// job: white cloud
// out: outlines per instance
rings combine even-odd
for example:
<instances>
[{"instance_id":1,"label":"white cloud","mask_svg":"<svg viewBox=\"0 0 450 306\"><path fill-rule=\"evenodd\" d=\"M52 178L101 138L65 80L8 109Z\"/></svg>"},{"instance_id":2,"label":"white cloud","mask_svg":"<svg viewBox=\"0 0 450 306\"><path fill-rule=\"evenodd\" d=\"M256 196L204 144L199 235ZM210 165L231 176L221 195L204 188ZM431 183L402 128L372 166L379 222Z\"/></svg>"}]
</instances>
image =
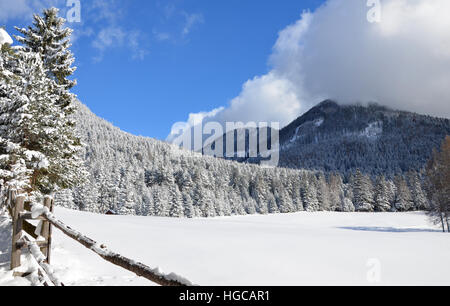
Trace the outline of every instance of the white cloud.
<instances>
[{"instance_id":1,"label":"white cloud","mask_svg":"<svg viewBox=\"0 0 450 306\"><path fill-rule=\"evenodd\" d=\"M188 42L188 37L199 25L204 23L205 21L203 14L199 12L192 13L185 10L172 2L166 4L159 3L156 5L159 18L156 18L152 31L155 40L159 42L170 42L174 44L184 43Z\"/></svg>"},{"instance_id":2,"label":"white cloud","mask_svg":"<svg viewBox=\"0 0 450 306\"><path fill-rule=\"evenodd\" d=\"M124 42L126 35L123 29L119 27L110 27L108 28L102 29L98 34L96 40L93 41L93 46L98 49L102 51L113 46L114 45L122 45Z\"/></svg>"},{"instance_id":3,"label":"white cloud","mask_svg":"<svg viewBox=\"0 0 450 306\"><path fill-rule=\"evenodd\" d=\"M287 124L294 118L295 114L299 114L301 110L300 105L300 98L297 93L296 86L288 79L278 75L273 71L266 75L249 80L244 85L241 94L232 100L228 108L224 109L217 117L218 121L223 122L232 121L240 121L245 122L250 121L254 121L253 118L258 118L257 122L271 122L275 118L280 118L282 125Z\"/></svg>"},{"instance_id":4,"label":"white cloud","mask_svg":"<svg viewBox=\"0 0 450 306\"><path fill-rule=\"evenodd\" d=\"M155 29L153 29L153 33L155 37L158 41L166 41L171 39L171 37L170 33L166 32L161 32Z\"/></svg>"},{"instance_id":5,"label":"white cloud","mask_svg":"<svg viewBox=\"0 0 450 306\"><path fill-rule=\"evenodd\" d=\"M87 5L86 12L89 21L96 24L98 28L92 42L92 46L98 50L99 54L94 57L95 62L101 61L106 53L111 49L116 48L124 48L130 50L131 58L137 60L143 60L149 52L144 46L145 35L140 31L136 29L129 29L123 25L123 19L126 18L127 11L123 6L124 4L116 0L95 0Z\"/></svg>"},{"instance_id":6,"label":"white cloud","mask_svg":"<svg viewBox=\"0 0 450 306\"><path fill-rule=\"evenodd\" d=\"M218 113L222 112L224 108L221 107L208 112L193 113L189 114L189 118L188 118L187 122L179 122L175 124L172 128L170 135L167 137L167 141L172 142L179 134L180 136L180 132L183 133L187 131L192 127L199 124L203 121L207 121L208 119L215 118L215 117Z\"/></svg>"},{"instance_id":7,"label":"white cloud","mask_svg":"<svg viewBox=\"0 0 450 306\"><path fill-rule=\"evenodd\" d=\"M364 19L366 7L362 1L334 0L314 13L314 19L306 34L298 42L305 46L298 61L303 71L304 85L311 94L321 94L345 103L374 101L396 108L434 115L450 117L450 43L450 20L447 15L450 10L450 1L442 0L390 0L382 1L382 9L381 22L371 24Z\"/></svg>"},{"instance_id":8,"label":"white cloud","mask_svg":"<svg viewBox=\"0 0 450 306\"><path fill-rule=\"evenodd\" d=\"M13 41L9 34L2 28L0 28L0 47L4 44L12 44L13 42Z\"/></svg>"},{"instance_id":9,"label":"white cloud","mask_svg":"<svg viewBox=\"0 0 450 306\"><path fill-rule=\"evenodd\" d=\"M92 44L93 47L99 50L100 54L93 58L96 61L101 61L105 52L111 48L122 47L127 47L131 50L132 58L135 59L143 60L148 53L148 51L140 47L140 39L141 33L138 31L127 31L121 27L115 26L111 26L101 30L97 35Z\"/></svg>"},{"instance_id":10,"label":"white cloud","mask_svg":"<svg viewBox=\"0 0 450 306\"><path fill-rule=\"evenodd\" d=\"M136 31L131 31L128 35L128 44L132 51L132 59L139 60L144 60L144 58L148 55L149 51L141 46L142 35L140 31L134 30Z\"/></svg>"},{"instance_id":11,"label":"white cloud","mask_svg":"<svg viewBox=\"0 0 450 306\"><path fill-rule=\"evenodd\" d=\"M189 14L185 12L183 12L183 14L185 17L185 23L182 32L183 35L188 35L191 31L191 30L195 25L200 24L204 22L204 19L202 14Z\"/></svg>"},{"instance_id":12,"label":"white cloud","mask_svg":"<svg viewBox=\"0 0 450 306\"><path fill-rule=\"evenodd\" d=\"M363 0L329 0L314 12L304 12L299 20L280 32L269 61L272 69L265 75L255 77L244 84L241 93L225 108L209 120L250 121L279 121L282 126L294 119L325 98L334 99L342 103L369 102L376 102L392 107L426 114L450 117L450 23L450 0L381 0L382 14L380 23L369 23L366 16L370 9Z\"/></svg>"},{"instance_id":13,"label":"white cloud","mask_svg":"<svg viewBox=\"0 0 450 306\"><path fill-rule=\"evenodd\" d=\"M116 23L120 18L122 18L125 12L121 9L119 9L118 4L116 0L91 0L87 7L86 11L88 12L89 18L93 19L97 22L100 21L104 21L110 24Z\"/></svg>"},{"instance_id":14,"label":"white cloud","mask_svg":"<svg viewBox=\"0 0 450 306\"><path fill-rule=\"evenodd\" d=\"M7 0L0 0L0 22L6 22L13 19L20 19L31 20L33 13L40 12L43 8L47 7L60 5L64 5L65 1L63 0Z\"/></svg>"}]
</instances>

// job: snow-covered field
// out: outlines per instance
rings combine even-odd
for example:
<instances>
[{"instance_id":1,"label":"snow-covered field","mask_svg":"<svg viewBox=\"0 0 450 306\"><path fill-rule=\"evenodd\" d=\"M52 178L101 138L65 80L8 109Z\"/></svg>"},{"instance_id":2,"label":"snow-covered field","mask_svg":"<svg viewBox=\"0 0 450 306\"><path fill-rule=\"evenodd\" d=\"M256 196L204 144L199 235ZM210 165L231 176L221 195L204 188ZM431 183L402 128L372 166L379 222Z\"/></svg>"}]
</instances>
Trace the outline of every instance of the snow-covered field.
<instances>
[{"instance_id":1,"label":"snow-covered field","mask_svg":"<svg viewBox=\"0 0 450 306\"><path fill-rule=\"evenodd\" d=\"M208 219L173 219L148 217L95 215L58 208L55 213L62 221L94 239L107 245L110 249L154 267L158 266L165 272L175 272L200 285L370 285L374 284L389 285L450 285L450 234L444 234L429 223L425 215L421 213L300 213L283 215L249 216ZM65 285L151 285L151 283L103 260L87 249L55 230L52 258L52 264ZM27 284L22 280L13 280L7 269L9 265L10 234L8 221L0 216L0 284Z\"/></svg>"}]
</instances>

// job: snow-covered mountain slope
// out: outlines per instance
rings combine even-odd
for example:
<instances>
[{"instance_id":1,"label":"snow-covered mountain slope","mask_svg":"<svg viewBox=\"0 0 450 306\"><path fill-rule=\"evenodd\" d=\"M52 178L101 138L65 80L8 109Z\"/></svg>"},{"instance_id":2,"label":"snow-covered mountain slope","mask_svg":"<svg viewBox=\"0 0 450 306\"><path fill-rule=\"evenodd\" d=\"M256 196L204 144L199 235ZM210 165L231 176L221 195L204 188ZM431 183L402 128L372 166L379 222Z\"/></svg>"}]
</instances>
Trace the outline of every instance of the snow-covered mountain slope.
<instances>
[{"instance_id":1,"label":"snow-covered mountain slope","mask_svg":"<svg viewBox=\"0 0 450 306\"><path fill-rule=\"evenodd\" d=\"M358 169L364 173L373 176L384 175L391 178L398 174L405 174L411 170L420 171L429 159L434 148L439 148L446 135L450 135L450 120L401 111L397 111L378 105L340 105L330 100L326 100L280 130L280 167L299 169L318 170L326 172L339 172L346 180ZM259 158L230 158L239 162L259 164ZM224 149L226 145L226 137L234 137L236 146L236 139L233 131L224 136ZM248 147L248 139L246 139L246 147Z\"/></svg>"},{"instance_id":2,"label":"snow-covered mountain slope","mask_svg":"<svg viewBox=\"0 0 450 306\"><path fill-rule=\"evenodd\" d=\"M245 216L201 219L184 219L128 216L108 216L57 208L55 213L62 221L102 243L106 243L110 249L154 267L158 267L166 273L174 272L199 285L420 285L450 285L450 246L448 236L429 224L425 215L421 213L303 213L262 216ZM152 285L151 283L105 261L87 249L55 230L53 239L52 264L58 277L67 285ZM10 243L10 236L0 234L0 284L18 284L6 270L9 258L7 254Z\"/></svg>"},{"instance_id":3,"label":"snow-covered mountain slope","mask_svg":"<svg viewBox=\"0 0 450 306\"><path fill-rule=\"evenodd\" d=\"M430 157L433 149L439 147L446 135L450 135L450 120L392 110L378 105L364 106L342 106L332 101L324 101L280 131L280 137L281 144L280 163L282 167L336 171L347 176L359 169L366 174L377 175L382 174L390 177L400 173L405 173L412 169L417 171L423 167Z\"/></svg>"},{"instance_id":4,"label":"snow-covered mountain slope","mask_svg":"<svg viewBox=\"0 0 450 306\"><path fill-rule=\"evenodd\" d=\"M319 170L327 172L339 172L346 180L358 169L364 173L373 176L384 175L391 178L398 174L404 174L411 170L420 171L429 159L433 149L439 147L446 135L450 135L450 120L394 110L378 105L363 106L359 105L339 105L332 101L328 100L319 104L284 128L280 132L280 167L299 169ZM241 158L236 160L240 162L259 163L258 158Z\"/></svg>"},{"instance_id":5,"label":"snow-covered mountain slope","mask_svg":"<svg viewBox=\"0 0 450 306\"><path fill-rule=\"evenodd\" d=\"M310 171L285 168L265 168L247 163L242 163L207 157L149 138L135 136L124 132L96 116L85 106L80 103L76 116L77 128L86 146L84 157L86 167L90 174L89 180L84 186L56 194L56 203L64 207L102 213L112 210L119 214L127 214L180 217L208 217L253 214L286 213L301 211L384 211L388 210L399 211L424 209L427 203L420 185L420 173L409 173L407 178L398 177L395 181L380 178L381 186L375 181L364 175L355 175L354 179L345 181L340 174L330 174L320 171ZM355 134L351 137L362 138L372 142L379 138L384 122L377 120L366 125L361 124L361 131L346 131ZM329 126L328 109L311 119L310 129L319 129ZM285 137L293 149L305 131L297 127L294 134ZM327 146L327 141L315 144L318 150ZM388 194L376 197L378 190L389 190ZM358 158L359 163L364 164L364 154ZM364 187L363 198L359 189L362 184ZM370 203L363 203L366 199L370 199ZM384 200L377 203L375 198ZM370 166L370 155L367 160ZM356 188L358 193L352 192Z\"/></svg>"},{"instance_id":6,"label":"snow-covered mountain slope","mask_svg":"<svg viewBox=\"0 0 450 306\"><path fill-rule=\"evenodd\" d=\"M300 195L301 183L304 187L309 180L317 180L312 172L283 169L268 169L253 165L245 165L225 160L207 157L149 138L135 136L124 132L96 116L85 105L79 104L79 110L76 115L77 127L80 135L86 145L84 157L90 176L89 180L85 186L57 194L56 203L65 207L103 213L111 209L120 214L156 215L178 217L215 216L278 212L303 211L304 207ZM288 185L295 189L292 195L288 195Z\"/></svg>"}]
</instances>

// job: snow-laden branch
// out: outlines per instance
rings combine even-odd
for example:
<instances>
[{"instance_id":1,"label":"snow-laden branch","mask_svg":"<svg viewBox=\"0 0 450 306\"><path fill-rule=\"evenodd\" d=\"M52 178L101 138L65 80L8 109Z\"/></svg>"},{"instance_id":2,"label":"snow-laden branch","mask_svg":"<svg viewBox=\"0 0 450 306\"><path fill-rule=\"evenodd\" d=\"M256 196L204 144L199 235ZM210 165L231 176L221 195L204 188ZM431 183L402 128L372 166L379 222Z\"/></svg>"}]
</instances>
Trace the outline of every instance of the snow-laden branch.
<instances>
[{"instance_id":1,"label":"snow-laden branch","mask_svg":"<svg viewBox=\"0 0 450 306\"><path fill-rule=\"evenodd\" d=\"M40 267L43 269L50 280L55 286L63 286L62 282L56 277L53 270L51 266L45 262L46 258L46 256L42 254L38 245L35 241L31 241L26 235L23 238L31 254L34 258Z\"/></svg>"},{"instance_id":2,"label":"snow-laden branch","mask_svg":"<svg viewBox=\"0 0 450 306\"><path fill-rule=\"evenodd\" d=\"M162 286L193 286L193 284L188 280L174 273L164 274L160 272L159 268L153 269L143 264L113 252L109 250L103 245L98 244L97 242L73 229L69 227L59 220L45 207L41 205L35 204L32 208L32 212L33 218L40 216L42 216L49 222L68 236L94 252L107 261L121 267Z\"/></svg>"}]
</instances>

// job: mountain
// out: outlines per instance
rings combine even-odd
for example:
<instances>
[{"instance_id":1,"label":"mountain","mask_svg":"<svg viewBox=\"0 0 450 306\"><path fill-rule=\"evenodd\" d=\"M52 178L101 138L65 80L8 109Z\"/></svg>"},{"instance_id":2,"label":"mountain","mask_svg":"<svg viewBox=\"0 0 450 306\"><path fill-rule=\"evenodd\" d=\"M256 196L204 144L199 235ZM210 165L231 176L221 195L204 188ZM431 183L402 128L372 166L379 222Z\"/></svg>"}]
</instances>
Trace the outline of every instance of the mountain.
<instances>
[{"instance_id":1,"label":"mountain","mask_svg":"<svg viewBox=\"0 0 450 306\"><path fill-rule=\"evenodd\" d=\"M289 168L321 170L327 172L336 171L347 177L358 169L367 174L374 176L382 174L391 177L400 173L404 174L411 170L420 170L430 158L433 149L439 147L446 135L450 135L450 120L401 111L392 110L386 107L373 104L368 106L356 105L339 105L332 101L328 100L319 104L284 128L280 132L280 166Z\"/></svg>"},{"instance_id":2,"label":"mountain","mask_svg":"<svg viewBox=\"0 0 450 306\"><path fill-rule=\"evenodd\" d=\"M344 176L346 180L358 170L373 177L381 175L392 178L397 174L405 175L411 170L420 171L429 159L434 148L439 148L446 135L450 135L450 120L390 109L386 107L374 104L368 106L356 105L340 105L333 101L327 99L279 131L280 149L280 158L279 167L298 169L318 170L328 173L336 172ZM260 163L260 158L238 158L236 153L235 157L229 159L247 163ZM228 136L235 137L234 132L229 132L224 138L224 147ZM248 137L245 144L248 148Z\"/></svg>"}]
</instances>

